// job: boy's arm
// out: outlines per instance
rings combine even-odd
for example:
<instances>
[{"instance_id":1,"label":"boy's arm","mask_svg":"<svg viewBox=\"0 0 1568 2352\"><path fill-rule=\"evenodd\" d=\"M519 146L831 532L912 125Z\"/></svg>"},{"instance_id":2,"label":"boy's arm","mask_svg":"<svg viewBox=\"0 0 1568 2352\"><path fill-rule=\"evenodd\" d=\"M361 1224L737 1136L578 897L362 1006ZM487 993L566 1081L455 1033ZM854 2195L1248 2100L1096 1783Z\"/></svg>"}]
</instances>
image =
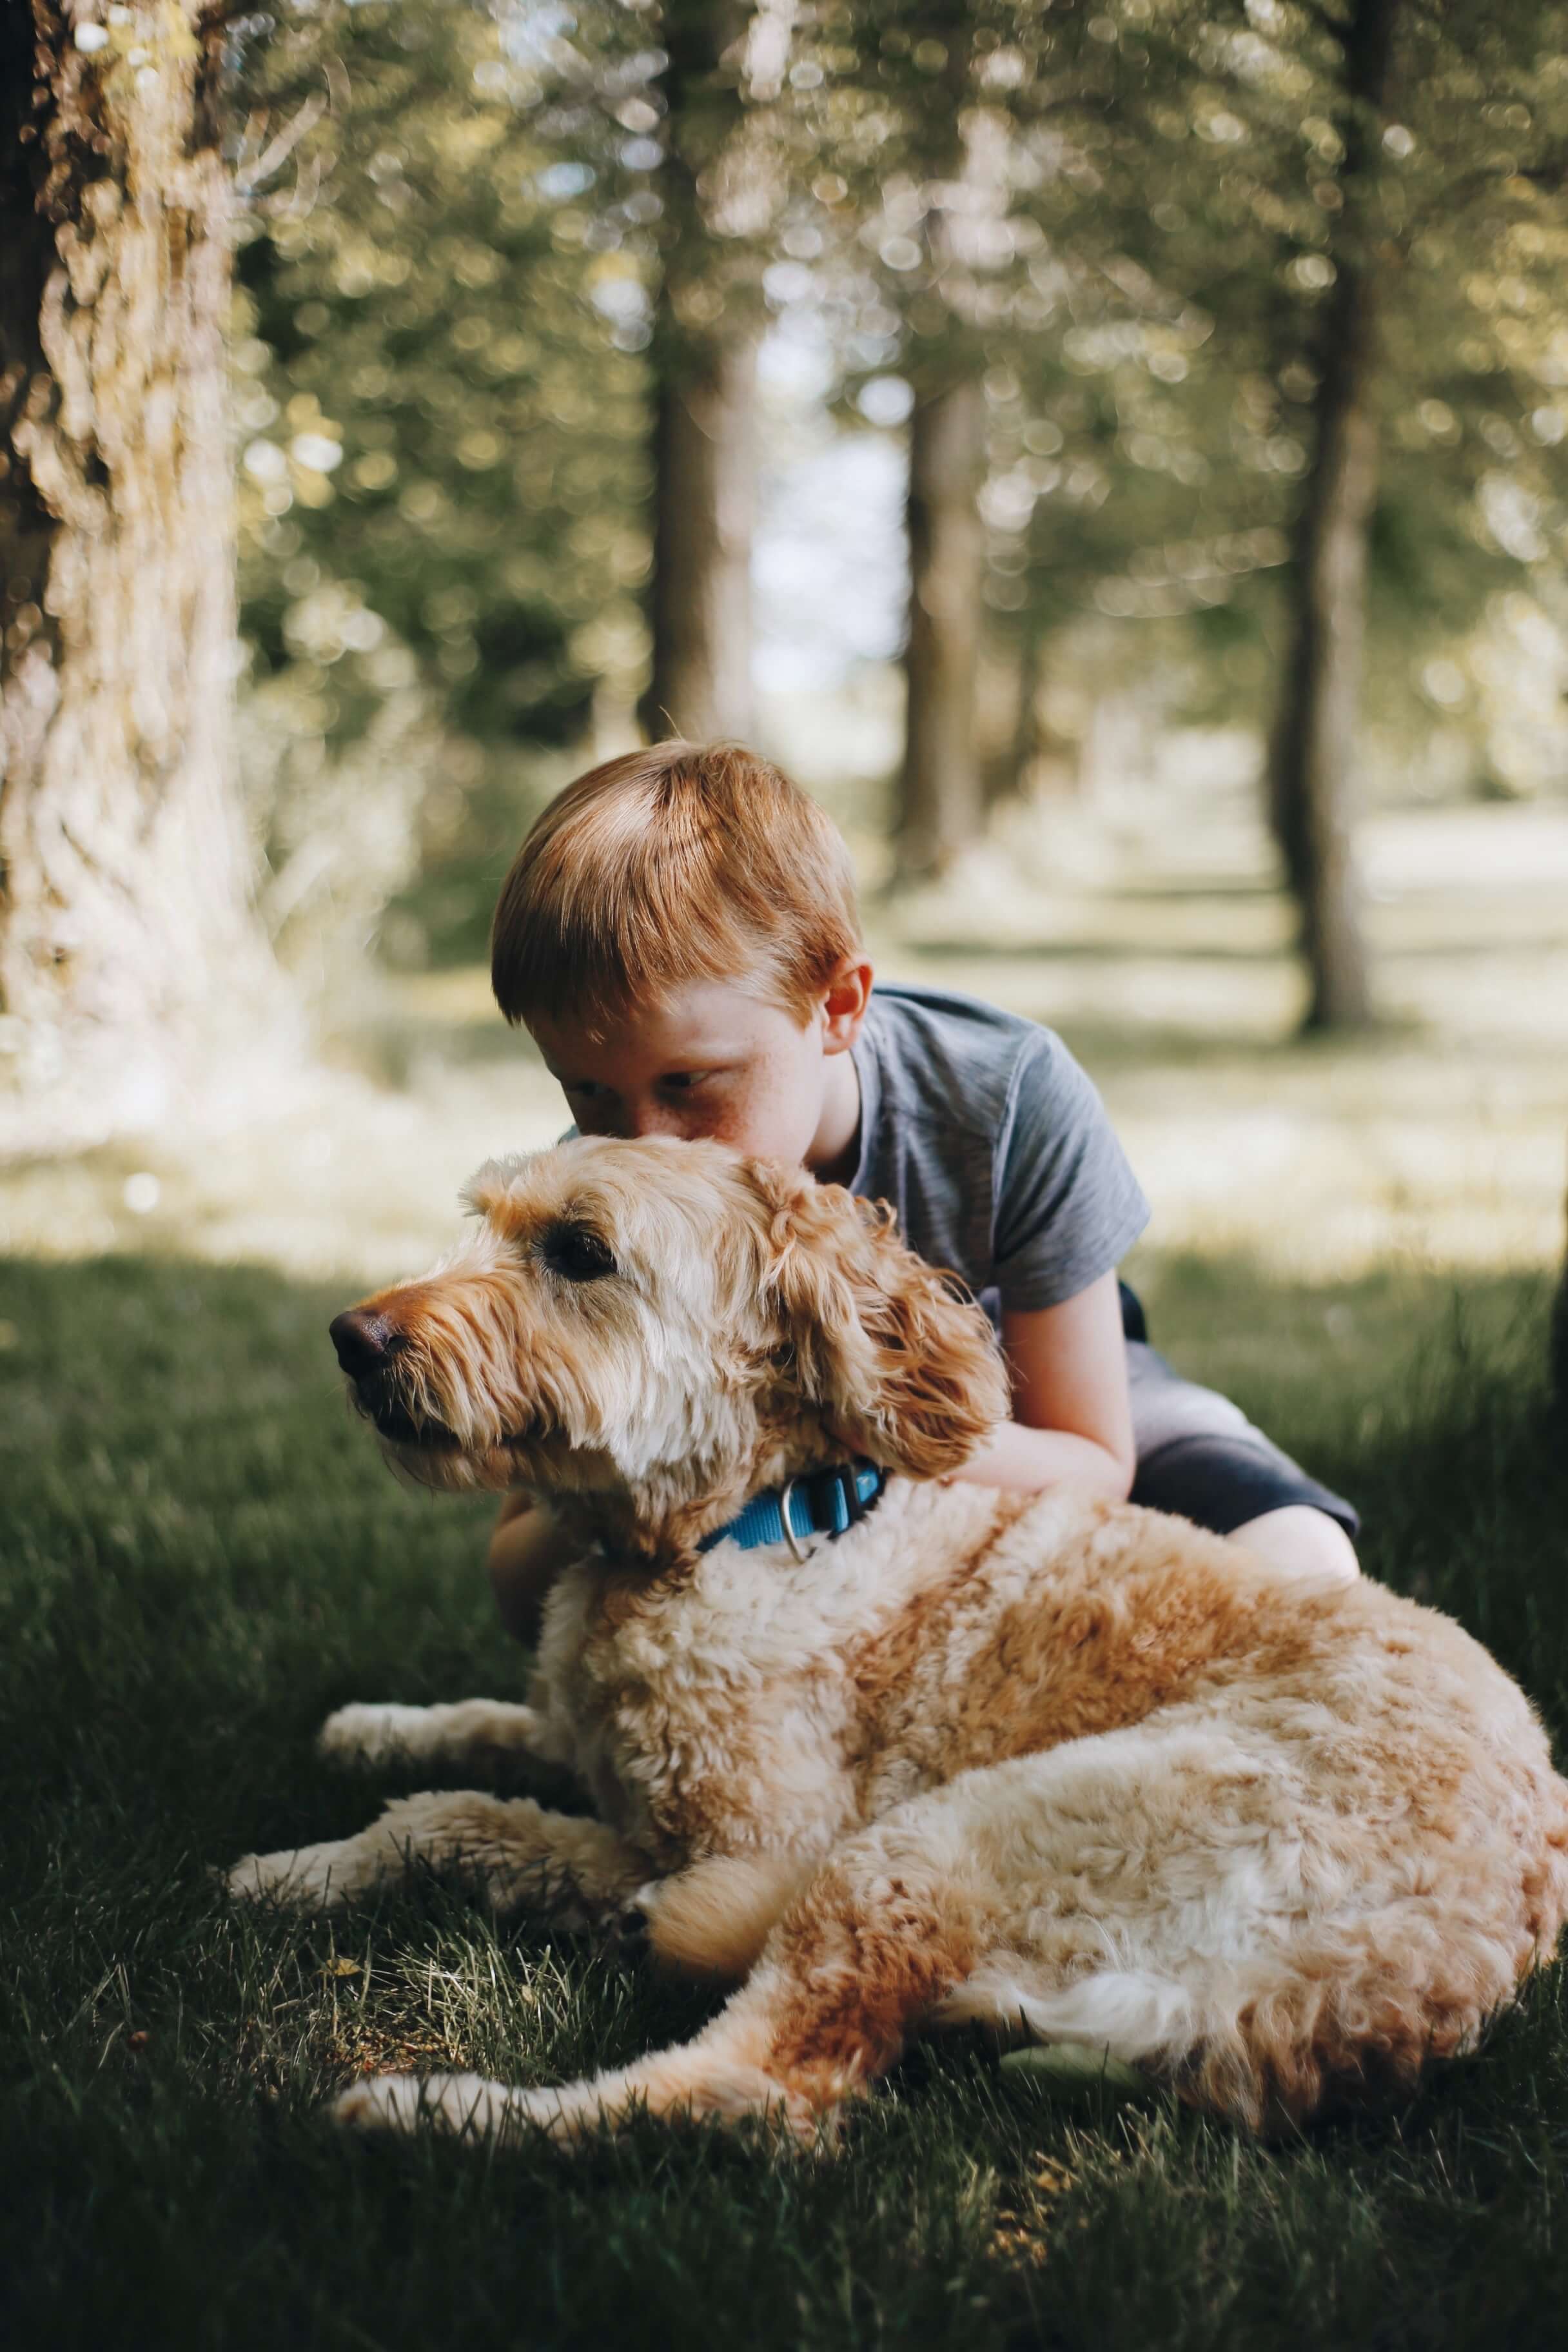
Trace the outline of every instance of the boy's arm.
<instances>
[{"instance_id":1,"label":"boy's arm","mask_svg":"<svg viewBox=\"0 0 1568 2352\"><path fill-rule=\"evenodd\" d=\"M1059 1484L1113 1499L1125 1499L1134 1480L1135 1456L1126 1354L1117 1275L1111 1270L1073 1298L1037 1311L1003 1311L1003 1339L1012 1378L1014 1415L955 1475L960 1479L1016 1492L1037 1492Z\"/></svg>"},{"instance_id":2,"label":"boy's arm","mask_svg":"<svg viewBox=\"0 0 1568 2352\"><path fill-rule=\"evenodd\" d=\"M503 1624L511 1636L529 1644L537 1642L544 1601L556 1576L581 1554L581 1542L565 1538L548 1508L529 1493L517 1490L505 1496L487 1549L487 1568Z\"/></svg>"}]
</instances>

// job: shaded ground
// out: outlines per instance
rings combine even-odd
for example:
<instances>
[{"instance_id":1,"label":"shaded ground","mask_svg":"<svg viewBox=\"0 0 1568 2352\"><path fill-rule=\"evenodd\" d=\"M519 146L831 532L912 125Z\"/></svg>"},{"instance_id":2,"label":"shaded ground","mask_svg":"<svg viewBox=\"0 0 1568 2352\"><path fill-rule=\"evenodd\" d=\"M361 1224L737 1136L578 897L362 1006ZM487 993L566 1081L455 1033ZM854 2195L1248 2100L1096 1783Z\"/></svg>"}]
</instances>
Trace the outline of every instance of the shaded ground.
<instances>
[{"instance_id":1,"label":"shaded ground","mask_svg":"<svg viewBox=\"0 0 1568 2352\"><path fill-rule=\"evenodd\" d=\"M373 2347L720 2344L1013 2347L1555 2346L1567 2282L1568 2030L1560 1970L1543 1978L1480 2056L1448 2070L1405 2108L1266 2152L1171 2108L1064 2114L964 2040L920 2051L852 2120L837 2158L814 2161L760 2138L647 2126L582 2156L345 2143L319 2121L320 2097L363 2066L458 2063L546 2082L690 2029L705 2008L574 1943L493 1929L458 1885L437 1880L328 1926L230 1911L206 1871L244 1850L351 1831L394 1782L348 1783L313 1760L310 1732L343 1699L517 1693L525 1663L497 1633L478 1566L487 1508L398 1488L338 1396L322 1325L343 1289L185 1262L0 1266L0 2262L10 2344ZM1156 1336L1363 1505L1369 1568L1460 1614L1528 1684L1560 1735L1568 1727L1567 1465L1544 1431L1544 1286L1533 1276L1402 1273L1291 1286L1249 1261L1147 1260Z\"/></svg>"}]
</instances>

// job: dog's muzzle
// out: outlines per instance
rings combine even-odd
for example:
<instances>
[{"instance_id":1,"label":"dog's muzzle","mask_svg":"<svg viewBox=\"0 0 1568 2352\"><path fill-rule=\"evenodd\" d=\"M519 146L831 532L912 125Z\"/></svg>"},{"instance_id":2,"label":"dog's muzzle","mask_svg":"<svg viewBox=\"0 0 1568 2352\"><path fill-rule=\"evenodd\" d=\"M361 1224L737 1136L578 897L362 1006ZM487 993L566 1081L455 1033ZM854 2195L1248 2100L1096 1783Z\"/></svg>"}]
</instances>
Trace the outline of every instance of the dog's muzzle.
<instances>
[{"instance_id":1,"label":"dog's muzzle","mask_svg":"<svg viewBox=\"0 0 1568 2352\"><path fill-rule=\"evenodd\" d=\"M406 1336L384 1317L355 1308L338 1315L329 1328L340 1365L353 1383L356 1401L384 1438L401 1444L455 1444L454 1433L435 1420L416 1418L397 1386L396 1361L408 1345Z\"/></svg>"},{"instance_id":2,"label":"dog's muzzle","mask_svg":"<svg viewBox=\"0 0 1568 2352\"><path fill-rule=\"evenodd\" d=\"M406 1345L406 1339L385 1317L354 1308L337 1315L328 1328L342 1370L356 1381L381 1374Z\"/></svg>"}]
</instances>

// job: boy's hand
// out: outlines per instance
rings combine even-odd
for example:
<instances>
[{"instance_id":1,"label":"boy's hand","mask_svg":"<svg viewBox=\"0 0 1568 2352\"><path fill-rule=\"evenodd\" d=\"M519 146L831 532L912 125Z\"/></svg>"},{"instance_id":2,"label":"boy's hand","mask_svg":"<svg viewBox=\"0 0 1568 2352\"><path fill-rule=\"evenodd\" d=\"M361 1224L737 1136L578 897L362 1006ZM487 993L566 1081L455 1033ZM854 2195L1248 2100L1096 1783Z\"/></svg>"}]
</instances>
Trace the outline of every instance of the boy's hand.
<instances>
[{"instance_id":1,"label":"boy's hand","mask_svg":"<svg viewBox=\"0 0 1568 2352\"><path fill-rule=\"evenodd\" d=\"M549 1508L528 1492L515 1491L504 1496L487 1551L487 1568L504 1627L514 1638L531 1645L537 1641L544 1601L555 1577L579 1555L580 1546L564 1538Z\"/></svg>"},{"instance_id":2,"label":"boy's hand","mask_svg":"<svg viewBox=\"0 0 1568 2352\"><path fill-rule=\"evenodd\" d=\"M1060 1484L1121 1501L1133 1484L1136 1463L1126 1352L1117 1275L1112 1270L1072 1298L1048 1309L1003 1314L1003 1340L1012 1379L1014 1416L955 1475L961 1479L1017 1492L1033 1492Z\"/></svg>"}]
</instances>

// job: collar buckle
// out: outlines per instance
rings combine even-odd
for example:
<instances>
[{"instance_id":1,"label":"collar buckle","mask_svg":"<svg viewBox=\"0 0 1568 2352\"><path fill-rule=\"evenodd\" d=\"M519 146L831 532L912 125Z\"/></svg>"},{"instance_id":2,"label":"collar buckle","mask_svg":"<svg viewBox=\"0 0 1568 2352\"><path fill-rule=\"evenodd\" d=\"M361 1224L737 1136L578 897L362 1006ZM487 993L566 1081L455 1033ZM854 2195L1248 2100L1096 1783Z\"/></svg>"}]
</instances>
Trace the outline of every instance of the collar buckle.
<instances>
[{"instance_id":1,"label":"collar buckle","mask_svg":"<svg viewBox=\"0 0 1568 2352\"><path fill-rule=\"evenodd\" d=\"M866 1516L870 1505L861 1497L858 1481L858 1464L843 1462L831 1465L813 1475L813 1480L824 1489L824 1500L829 1523L828 1532L836 1535L847 1532Z\"/></svg>"},{"instance_id":2,"label":"collar buckle","mask_svg":"<svg viewBox=\"0 0 1568 2352\"><path fill-rule=\"evenodd\" d=\"M780 1491L778 1507L784 1538L796 1562L805 1563L811 1556L794 1528L791 1517L792 1499L799 1481L794 1476L787 1478ZM813 1522L807 1536L817 1533L815 1511L807 1501Z\"/></svg>"},{"instance_id":3,"label":"collar buckle","mask_svg":"<svg viewBox=\"0 0 1568 2352\"><path fill-rule=\"evenodd\" d=\"M805 1563L812 1555L807 1548L815 1538L835 1540L866 1517L881 1496L887 1480L879 1467L863 1459L858 1462L834 1464L792 1476L780 1488L753 1496L735 1518L702 1537L697 1548L701 1553L726 1540L737 1542L742 1549L784 1539L795 1561ZM805 1498L808 1525L803 1532L795 1528L791 1511L797 1493Z\"/></svg>"}]
</instances>

